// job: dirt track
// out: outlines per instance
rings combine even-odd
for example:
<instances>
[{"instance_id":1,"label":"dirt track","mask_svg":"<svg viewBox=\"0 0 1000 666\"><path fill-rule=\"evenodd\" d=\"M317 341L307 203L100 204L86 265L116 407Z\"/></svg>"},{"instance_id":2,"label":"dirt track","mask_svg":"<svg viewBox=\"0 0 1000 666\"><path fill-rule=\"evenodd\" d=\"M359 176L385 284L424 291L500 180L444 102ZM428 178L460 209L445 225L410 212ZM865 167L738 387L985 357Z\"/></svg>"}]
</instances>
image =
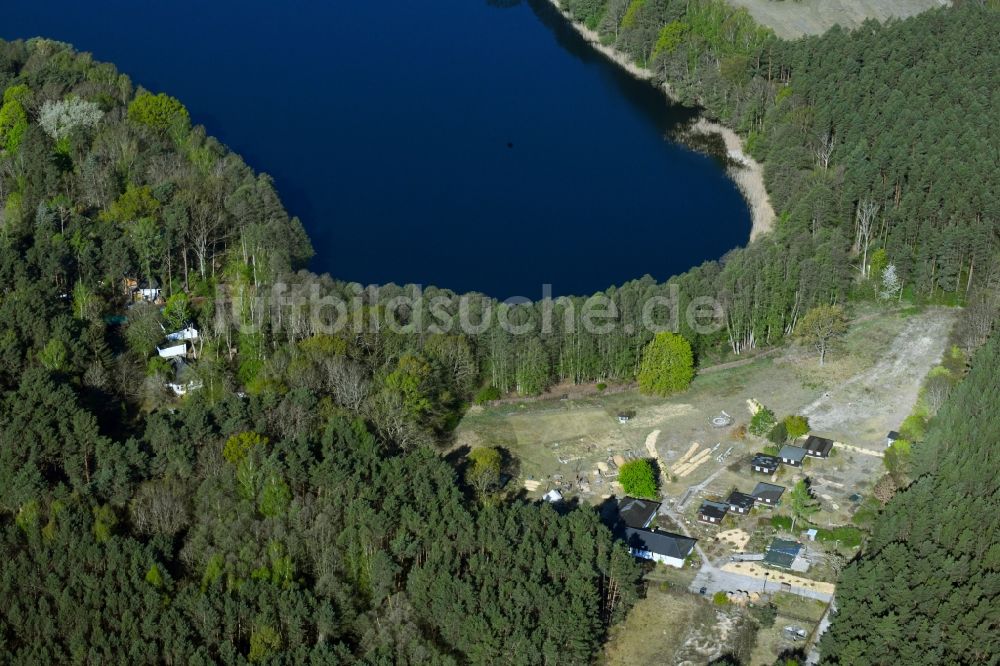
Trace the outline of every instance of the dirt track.
<instances>
[{"instance_id":1,"label":"dirt track","mask_svg":"<svg viewBox=\"0 0 1000 666\"><path fill-rule=\"evenodd\" d=\"M853 436L851 443L868 447L881 445L885 433L896 428L909 413L916 400L922 380L933 366L939 362L955 317L954 309L938 308L910 318L875 365L849 378L837 387L825 392L805 407L801 413L808 417L813 431L839 433Z\"/></svg>"}]
</instances>

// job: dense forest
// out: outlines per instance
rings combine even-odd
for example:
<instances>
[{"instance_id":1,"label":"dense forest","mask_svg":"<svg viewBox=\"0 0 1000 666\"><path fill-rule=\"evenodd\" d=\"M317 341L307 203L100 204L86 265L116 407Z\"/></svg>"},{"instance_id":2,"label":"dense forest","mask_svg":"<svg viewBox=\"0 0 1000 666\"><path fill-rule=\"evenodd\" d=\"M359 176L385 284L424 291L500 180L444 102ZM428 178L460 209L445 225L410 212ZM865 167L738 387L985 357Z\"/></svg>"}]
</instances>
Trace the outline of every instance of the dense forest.
<instances>
[{"instance_id":1,"label":"dense forest","mask_svg":"<svg viewBox=\"0 0 1000 666\"><path fill-rule=\"evenodd\" d=\"M424 350L419 357L373 327L352 338L238 328L258 315L250 302L234 322L215 310L216 298L276 282L309 257L311 248L298 221L287 217L270 182L195 127L179 100L135 89L126 77L63 44L40 39L0 45L0 190L4 201L0 255L2 336L0 431L0 663L466 663L585 663L637 594L638 567L591 511L494 500L491 482L472 487L437 453L392 423L415 424L431 433L475 385L476 363L466 340L442 336L406 343ZM162 357L164 334L192 324L200 331L180 361ZM181 402L165 386L170 383L193 390Z\"/></svg>"},{"instance_id":2,"label":"dense forest","mask_svg":"<svg viewBox=\"0 0 1000 666\"><path fill-rule=\"evenodd\" d=\"M994 339L973 358L973 368L932 421L925 440L913 448L913 483L893 498L876 521L864 555L842 572L837 593L838 611L822 644L825 664L957 664L994 663L1000 650L1000 464L995 447L1000 435L1000 418L996 409L1000 402L1000 340Z\"/></svg>"},{"instance_id":3,"label":"dense forest","mask_svg":"<svg viewBox=\"0 0 1000 666\"><path fill-rule=\"evenodd\" d=\"M774 231L747 247L659 285L647 277L587 298L507 305L432 288L402 302L410 287L368 289L303 270L313 251L300 223L286 213L271 183L193 124L180 100L136 88L113 68L52 40L0 43L0 340L0 599L0 660L4 663L213 662L336 663L585 663L640 592L638 567L589 509L563 510L497 497L502 474L478 475L475 461L438 452L468 402L509 393L535 395L558 381L634 381L653 333L642 322L644 303L676 293L680 312L701 295L720 298L724 323L715 333L697 332L680 316L680 330L700 362L783 340L812 306L877 296L891 264L909 301L988 304L1000 278L995 144L999 14L971 3L897 23L783 43L719 1L564 0L567 9L670 84L676 94L746 133L752 153L762 160L779 221ZM349 326L333 330L306 307L335 297L348 305ZM182 341L186 362L163 358L164 337L192 325L198 338ZM613 303L608 331L587 329L585 304ZM419 325L424 308L437 327ZM530 329L516 336L504 322Z\"/></svg>"}]
</instances>

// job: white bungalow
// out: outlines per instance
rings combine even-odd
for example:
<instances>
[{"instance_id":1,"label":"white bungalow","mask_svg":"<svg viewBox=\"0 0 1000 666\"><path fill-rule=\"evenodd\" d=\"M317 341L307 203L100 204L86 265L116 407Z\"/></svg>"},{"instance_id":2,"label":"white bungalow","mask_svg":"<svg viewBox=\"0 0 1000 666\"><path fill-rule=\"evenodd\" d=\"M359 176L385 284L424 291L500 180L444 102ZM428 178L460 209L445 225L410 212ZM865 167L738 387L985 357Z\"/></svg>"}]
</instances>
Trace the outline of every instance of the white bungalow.
<instances>
[{"instance_id":1,"label":"white bungalow","mask_svg":"<svg viewBox=\"0 0 1000 666\"><path fill-rule=\"evenodd\" d=\"M170 359L171 358L185 357L187 353L187 342L182 342L184 343L163 348L157 347L158 355L162 358Z\"/></svg>"},{"instance_id":2,"label":"white bungalow","mask_svg":"<svg viewBox=\"0 0 1000 666\"><path fill-rule=\"evenodd\" d=\"M166 339L173 342L180 341L197 340L199 336L197 329L190 325L178 331L166 334Z\"/></svg>"}]
</instances>

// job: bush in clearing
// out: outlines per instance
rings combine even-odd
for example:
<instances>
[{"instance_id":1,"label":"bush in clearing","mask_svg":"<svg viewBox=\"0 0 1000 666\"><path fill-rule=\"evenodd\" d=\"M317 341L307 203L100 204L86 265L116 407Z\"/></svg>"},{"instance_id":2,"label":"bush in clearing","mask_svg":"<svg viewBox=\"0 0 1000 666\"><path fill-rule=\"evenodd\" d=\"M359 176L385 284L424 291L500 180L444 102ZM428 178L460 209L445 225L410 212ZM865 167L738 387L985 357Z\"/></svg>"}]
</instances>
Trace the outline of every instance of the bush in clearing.
<instances>
[{"instance_id":1,"label":"bush in clearing","mask_svg":"<svg viewBox=\"0 0 1000 666\"><path fill-rule=\"evenodd\" d=\"M625 492L629 495L635 497L652 499L656 497L657 489L656 472L648 459L640 459L625 463L619 470L618 480Z\"/></svg>"},{"instance_id":2,"label":"bush in clearing","mask_svg":"<svg viewBox=\"0 0 1000 666\"><path fill-rule=\"evenodd\" d=\"M498 388L491 386L486 386L479 390L475 396L474 401L476 405L483 405L489 402L500 399L501 395Z\"/></svg>"},{"instance_id":3,"label":"bush in clearing","mask_svg":"<svg viewBox=\"0 0 1000 666\"><path fill-rule=\"evenodd\" d=\"M787 430L784 422L778 422L771 430L768 434L768 440L777 445L784 444L789 438Z\"/></svg>"},{"instance_id":4,"label":"bush in clearing","mask_svg":"<svg viewBox=\"0 0 1000 666\"><path fill-rule=\"evenodd\" d=\"M858 528L851 526L841 526L830 529L817 529L816 540L824 542L838 542L845 547L852 548L860 546L862 539L862 532Z\"/></svg>"},{"instance_id":5,"label":"bush in clearing","mask_svg":"<svg viewBox=\"0 0 1000 666\"><path fill-rule=\"evenodd\" d=\"M773 516L771 519L771 525L775 528L780 530L789 531L792 529L792 518L789 516Z\"/></svg>"},{"instance_id":6,"label":"bush in clearing","mask_svg":"<svg viewBox=\"0 0 1000 666\"><path fill-rule=\"evenodd\" d=\"M767 435L774 427L776 423L776 418L773 411L765 407L763 407L755 413L750 422L749 429L750 433L756 436L763 437Z\"/></svg>"},{"instance_id":7,"label":"bush in clearing","mask_svg":"<svg viewBox=\"0 0 1000 666\"><path fill-rule=\"evenodd\" d=\"M806 417L798 415L792 415L785 417L783 422L787 433L788 440L794 440L808 433L810 429L808 420Z\"/></svg>"}]
</instances>

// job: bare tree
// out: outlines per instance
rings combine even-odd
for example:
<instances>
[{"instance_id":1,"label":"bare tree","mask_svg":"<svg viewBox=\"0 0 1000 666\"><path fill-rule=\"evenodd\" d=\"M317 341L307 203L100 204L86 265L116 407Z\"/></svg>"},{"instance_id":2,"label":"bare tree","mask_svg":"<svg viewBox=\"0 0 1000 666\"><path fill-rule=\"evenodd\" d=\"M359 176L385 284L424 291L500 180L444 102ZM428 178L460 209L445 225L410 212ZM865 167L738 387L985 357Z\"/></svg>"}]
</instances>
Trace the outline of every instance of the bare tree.
<instances>
[{"instance_id":1,"label":"bare tree","mask_svg":"<svg viewBox=\"0 0 1000 666\"><path fill-rule=\"evenodd\" d=\"M862 253L861 274L862 278L867 276L868 268L867 255L874 237L874 221L880 206L867 196L858 203L855 226L856 235L855 242L855 250Z\"/></svg>"},{"instance_id":2,"label":"bare tree","mask_svg":"<svg viewBox=\"0 0 1000 666\"><path fill-rule=\"evenodd\" d=\"M336 356L325 359L324 364L327 376L327 383L335 401L339 404L354 411L359 411L370 391L370 381L364 368L361 364L341 356Z\"/></svg>"},{"instance_id":3,"label":"bare tree","mask_svg":"<svg viewBox=\"0 0 1000 666\"><path fill-rule=\"evenodd\" d=\"M819 164L824 170L828 170L830 159L834 148L833 133L830 129L819 135L815 152Z\"/></svg>"},{"instance_id":4,"label":"bare tree","mask_svg":"<svg viewBox=\"0 0 1000 666\"><path fill-rule=\"evenodd\" d=\"M970 352L975 350L984 343L992 330L1000 312L1000 294L991 290L984 290L972 295L959 320L959 337L964 348Z\"/></svg>"},{"instance_id":5,"label":"bare tree","mask_svg":"<svg viewBox=\"0 0 1000 666\"><path fill-rule=\"evenodd\" d=\"M946 401L952 390L952 383L948 376L940 374L929 377L923 391L923 401L929 412L932 415L936 414Z\"/></svg>"}]
</instances>

